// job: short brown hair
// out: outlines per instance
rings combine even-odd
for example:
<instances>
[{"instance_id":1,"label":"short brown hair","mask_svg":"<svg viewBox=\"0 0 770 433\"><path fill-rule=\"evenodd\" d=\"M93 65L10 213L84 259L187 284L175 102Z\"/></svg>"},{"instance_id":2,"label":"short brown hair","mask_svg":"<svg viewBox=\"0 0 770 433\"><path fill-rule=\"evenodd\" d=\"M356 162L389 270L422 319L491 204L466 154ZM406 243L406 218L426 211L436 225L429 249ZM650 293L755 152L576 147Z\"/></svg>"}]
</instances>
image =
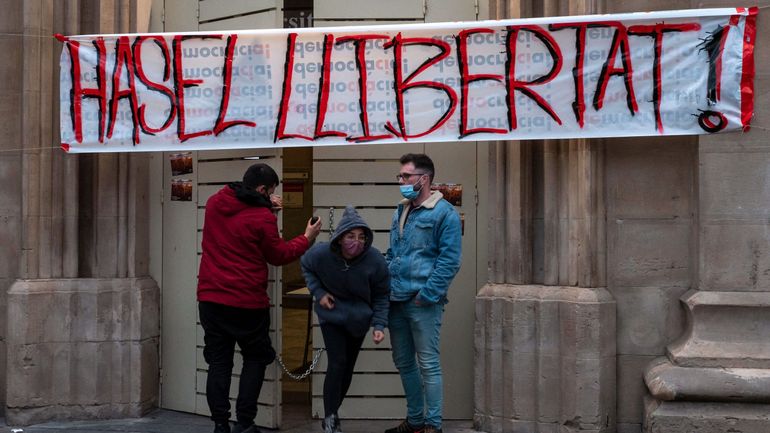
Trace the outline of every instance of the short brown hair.
<instances>
[{"instance_id":1,"label":"short brown hair","mask_svg":"<svg viewBox=\"0 0 770 433\"><path fill-rule=\"evenodd\" d=\"M403 155L400 159L400 164L403 165L409 163L414 164L415 168L423 170L428 174L431 182L432 182L435 174L434 164L431 158L424 154L417 154L410 153Z\"/></svg>"}]
</instances>

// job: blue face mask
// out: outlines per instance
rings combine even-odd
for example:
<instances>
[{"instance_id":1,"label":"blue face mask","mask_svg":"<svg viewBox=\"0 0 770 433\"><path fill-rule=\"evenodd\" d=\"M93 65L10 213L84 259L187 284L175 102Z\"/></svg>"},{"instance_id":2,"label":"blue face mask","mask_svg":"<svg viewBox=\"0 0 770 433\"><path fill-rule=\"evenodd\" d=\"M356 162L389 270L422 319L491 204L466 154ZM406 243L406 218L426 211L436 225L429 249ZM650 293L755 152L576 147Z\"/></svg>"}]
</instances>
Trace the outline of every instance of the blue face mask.
<instances>
[{"instance_id":1,"label":"blue face mask","mask_svg":"<svg viewBox=\"0 0 770 433\"><path fill-rule=\"evenodd\" d=\"M413 200L418 197L419 193L419 191L415 191L413 185L400 185L400 191L403 197L409 200Z\"/></svg>"}]
</instances>

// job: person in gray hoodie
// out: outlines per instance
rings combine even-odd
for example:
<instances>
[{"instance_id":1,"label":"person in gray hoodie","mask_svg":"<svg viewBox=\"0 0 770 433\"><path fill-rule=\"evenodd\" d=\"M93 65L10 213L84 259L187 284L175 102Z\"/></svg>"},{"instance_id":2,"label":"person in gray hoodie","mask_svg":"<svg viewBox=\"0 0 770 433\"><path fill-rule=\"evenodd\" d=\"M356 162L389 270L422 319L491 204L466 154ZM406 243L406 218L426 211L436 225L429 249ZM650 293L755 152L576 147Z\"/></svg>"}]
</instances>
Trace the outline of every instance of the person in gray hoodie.
<instances>
[{"instance_id":1,"label":"person in gray hoodie","mask_svg":"<svg viewBox=\"0 0 770 433\"><path fill-rule=\"evenodd\" d=\"M325 433L336 433L341 431L337 412L350 386L356 360L367 333L373 326L373 342L378 345L384 338L384 330L388 323L390 277L387 264L382 253L372 246L373 232L352 206L348 205L330 241L316 244L302 256L301 263L307 285L315 301L315 311L318 317L327 353L328 364L324 386L324 402L325 418L321 424Z\"/></svg>"}]
</instances>

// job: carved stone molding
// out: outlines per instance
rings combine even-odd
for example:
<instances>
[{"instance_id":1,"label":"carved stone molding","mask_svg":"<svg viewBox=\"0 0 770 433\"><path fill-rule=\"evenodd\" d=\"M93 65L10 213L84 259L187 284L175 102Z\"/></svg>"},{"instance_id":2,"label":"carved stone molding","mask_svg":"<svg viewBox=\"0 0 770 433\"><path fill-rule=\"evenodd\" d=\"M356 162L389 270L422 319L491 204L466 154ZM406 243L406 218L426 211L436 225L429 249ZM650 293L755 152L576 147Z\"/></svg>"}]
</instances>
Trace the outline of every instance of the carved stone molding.
<instances>
[{"instance_id":1,"label":"carved stone molding","mask_svg":"<svg viewBox=\"0 0 770 433\"><path fill-rule=\"evenodd\" d=\"M742 368L683 367L675 365L665 357L658 359L646 368L645 381L652 397L664 401L706 401L729 402L770 403L770 370L764 369Z\"/></svg>"},{"instance_id":2,"label":"carved stone molding","mask_svg":"<svg viewBox=\"0 0 770 433\"><path fill-rule=\"evenodd\" d=\"M687 313L687 327L684 336L667 348L668 355L674 365L684 367L749 368L770 368L770 341L768 337L770 330L770 292L724 292L691 290L681 298Z\"/></svg>"}]
</instances>

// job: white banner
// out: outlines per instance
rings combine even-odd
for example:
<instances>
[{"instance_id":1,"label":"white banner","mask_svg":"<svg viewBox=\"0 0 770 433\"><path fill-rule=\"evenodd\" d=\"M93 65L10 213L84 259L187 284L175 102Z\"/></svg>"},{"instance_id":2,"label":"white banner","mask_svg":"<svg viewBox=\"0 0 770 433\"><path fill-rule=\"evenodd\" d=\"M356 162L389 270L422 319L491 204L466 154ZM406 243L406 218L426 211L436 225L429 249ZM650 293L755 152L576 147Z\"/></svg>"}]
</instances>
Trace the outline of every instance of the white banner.
<instances>
[{"instance_id":1,"label":"white banner","mask_svg":"<svg viewBox=\"0 0 770 433\"><path fill-rule=\"evenodd\" d=\"M747 129L753 113L754 52L756 8L728 8L611 15L454 23L270 30L205 33L57 36L64 44L61 56L61 146L69 152L156 151L377 143L539 139L698 134Z\"/></svg>"}]
</instances>

